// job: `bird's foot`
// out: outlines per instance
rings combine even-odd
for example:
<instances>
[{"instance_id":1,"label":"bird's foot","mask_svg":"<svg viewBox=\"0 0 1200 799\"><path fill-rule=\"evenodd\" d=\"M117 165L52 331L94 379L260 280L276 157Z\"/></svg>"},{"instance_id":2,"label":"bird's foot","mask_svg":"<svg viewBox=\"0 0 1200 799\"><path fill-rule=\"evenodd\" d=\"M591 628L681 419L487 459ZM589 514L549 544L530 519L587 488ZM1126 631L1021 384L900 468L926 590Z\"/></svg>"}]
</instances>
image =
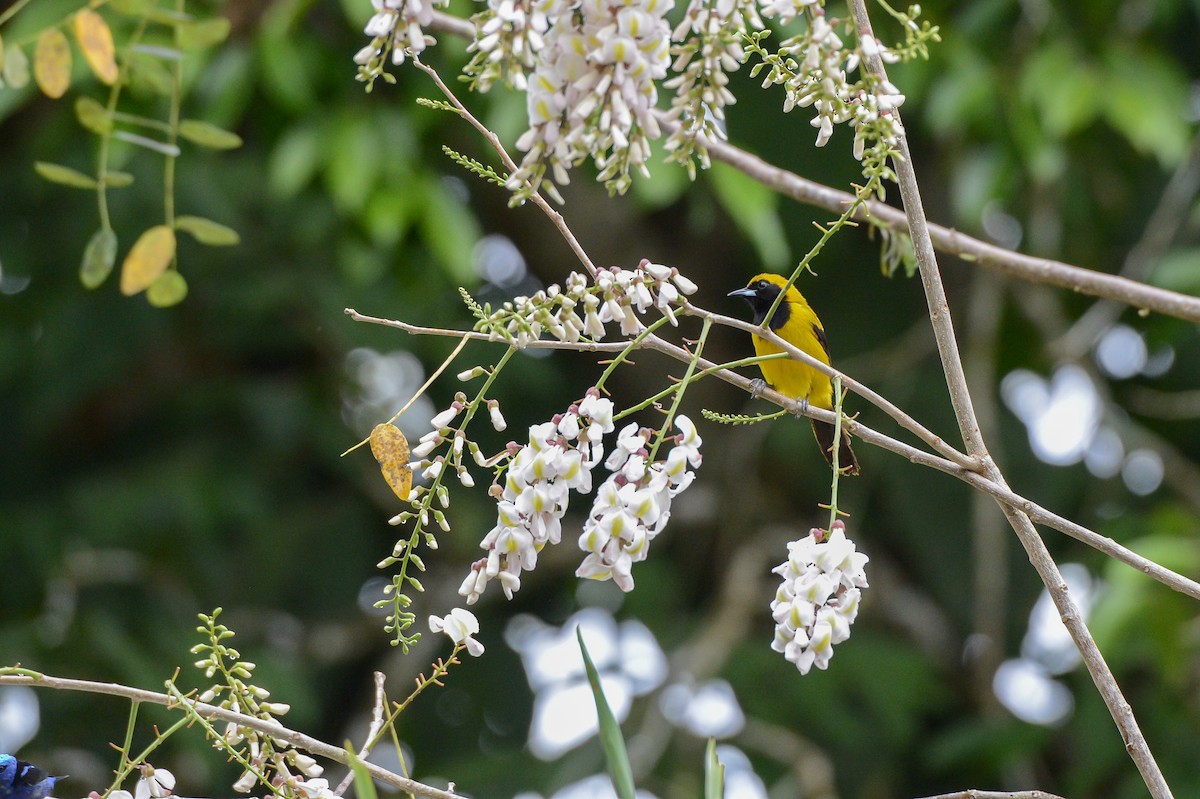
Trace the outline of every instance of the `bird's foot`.
<instances>
[{"instance_id":1,"label":"bird's foot","mask_svg":"<svg viewBox=\"0 0 1200 799\"><path fill-rule=\"evenodd\" d=\"M798 402L798 406L794 414L799 417L807 416L810 406L807 396L802 398L797 398Z\"/></svg>"},{"instance_id":2,"label":"bird's foot","mask_svg":"<svg viewBox=\"0 0 1200 799\"><path fill-rule=\"evenodd\" d=\"M768 386L764 378L754 378L751 383L751 399L757 399Z\"/></svg>"}]
</instances>

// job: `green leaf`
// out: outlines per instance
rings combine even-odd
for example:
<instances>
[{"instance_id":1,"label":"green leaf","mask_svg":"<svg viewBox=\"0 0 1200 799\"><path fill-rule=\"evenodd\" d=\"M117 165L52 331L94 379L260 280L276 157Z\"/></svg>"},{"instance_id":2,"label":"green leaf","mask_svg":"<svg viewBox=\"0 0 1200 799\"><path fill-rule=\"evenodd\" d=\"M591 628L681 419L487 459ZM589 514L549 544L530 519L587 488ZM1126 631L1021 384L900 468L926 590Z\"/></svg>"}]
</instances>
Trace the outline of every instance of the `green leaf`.
<instances>
[{"instance_id":1,"label":"green leaf","mask_svg":"<svg viewBox=\"0 0 1200 799\"><path fill-rule=\"evenodd\" d=\"M186 215L175 218L175 228L186 232L193 236L198 242L211 246L230 246L237 245L240 241L240 235L233 229L203 217Z\"/></svg>"},{"instance_id":2,"label":"green leaf","mask_svg":"<svg viewBox=\"0 0 1200 799\"><path fill-rule=\"evenodd\" d=\"M603 693L599 675L591 659L583 639L581 628L577 627L576 632L588 680L592 690L599 720L599 735L609 772L616 792L619 799L635 799L636 792L627 751L619 725Z\"/></svg>"},{"instance_id":3,"label":"green leaf","mask_svg":"<svg viewBox=\"0 0 1200 799\"><path fill-rule=\"evenodd\" d=\"M5 50L3 66L3 80L6 86L15 89L20 89L28 84L30 77L29 60L22 48L14 44L10 44Z\"/></svg>"},{"instance_id":4,"label":"green leaf","mask_svg":"<svg viewBox=\"0 0 1200 799\"><path fill-rule=\"evenodd\" d=\"M147 289L146 294L148 302L154 307L163 308L174 306L179 303L188 295L188 285L182 275L176 270L169 270L160 275Z\"/></svg>"},{"instance_id":5,"label":"green leaf","mask_svg":"<svg viewBox=\"0 0 1200 799\"><path fill-rule=\"evenodd\" d=\"M220 44L227 38L231 28L230 21L222 16L199 21L192 25L180 27L177 33L179 46L186 50L192 50L205 49Z\"/></svg>"},{"instance_id":6,"label":"green leaf","mask_svg":"<svg viewBox=\"0 0 1200 799\"><path fill-rule=\"evenodd\" d=\"M38 174L49 182L71 187L85 189L96 189L97 181L92 177L76 170L54 163L38 161L34 166Z\"/></svg>"},{"instance_id":7,"label":"green leaf","mask_svg":"<svg viewBox=\"0 0 1200 799\"><path fill-rule=\"evenodd\" d=\"M1192 135L1185 111L1188 106L1189 84L1178 64L1160 53L1118 46L1106 53L1104 82L1105 88L1104 116L1110 125L1127 139L1134 148L1143 154L1154 155L1163 166L1173 166L1181 162L1189 147Z\"/></svg>"},{"instance_id":8,"label":"green leaf","mask_svg":"<svg viewBox=\"0 0 1200 799\"><path fill-rule=\"evenodd\" d=\"M114 267L118 244L116 235L111 228L101 228L91 238L85 249L80 269L80 280L87 289L95 289L104 283Z\"/></svg>"},{"instance_id":9,"label":"green leaf","mask_svg":"<svg viewBox=\"0 0 1200 799\"><path fill-rule=\"evenodd\" d=\"M1033 106L1044 130L1056 139L1062 139L1084 128L1094 121L1100 110L1102 99L1102 83L1097 68L1066 42L1057 42L1037 50L1022 69L1019 91L1021 99Z\"/></svg>"},{"instance_id":10,"label":"green leaf","mask_svg":"<svg viewBox=\"0 0 1200 799\"><path fill-rule=\"evenodd\" d=\"M267 184L272 196L285 199L295 196L314 176L322 161L321 138L316 126L296 124L289 127L271 153L269 159Z\"/></svg>"},{"instance_id":11,"label":"green leaf","mask_svg":"<svg viewBox=\"0 0 1200 799\"><path fill-rule=\"evenodd\" d=\"M419 216L417 221L423 240L438 259L450 279L459 285L472 283L476 278L472 263L472 252L481 235L478 221L468 208L445 188L443 184L427 178L422 196L424 202L418 206L416 212Z\"/></svg>"},{"instance_id":12,"label":"green leaf","mask_svg":"<svg viewBox=\"0 0 1200 799\"><path fill-rule=\"evenodd\" d=\"M113 130L113 120L105 107L93 98L86 96L80 96L75 103L75 110L76 116L81 125L88 130L99 135L106 135Z\"/></svg>"},{"instance_id":13,"label":"green leaf","mask_svg":"<svg viewBox=\"0 0 1200 799\"><path fill-rule=\"evenodd\" d=\"M214 149L233 149L242 146L242 139L238 135L201 120L184 119L180 122L178 132L181 137L197 145Z\"/></svg>"},{"instance_id":14,"label":"green leaf","mask_svg":"<svg viewBox=\"0 0 1200 799\"><path fill-rule=\"evenodd\" d=\"M1170 252L1163 257L1155 267L1149 282L1158 287L1187 294L1200 295L1200 248L1189 248Z\"/></svg>"},{"instance_id":15,"label":"green leaf","mask_svg":"<svg viewBox=\"0 0 1200 799\"><path fill-rule=\"evenodd\" d=\"M373 780L362 761L354 754L355 750L351 741L345 741L344 748L350 757L349 765L354 775L354 793L357 799L377 799L377 791Z\"/></svg>"},{"instance_id":16,"label":"green leaf","mask_svg":"<svg viewBox=\"0 0 1200 799\"><path fill-rule=\"evenodd\" d=\"M144 53L132 52L129 56L128 68L131 87L139 91L166 96L171 96L174 91L174 78L169 69L158 59Z\"/></svg>"},{"instance_id":17,"label":"green leaf","mask_svg":"<svg viewBox=\"0 0 1200 799\"><path fill-rule=\"evenodd\" d=\"M134 179L133 175L125 172L117 171L110 171L105 173L104 180L104 184L111 188L122 188L130 186L134 183Z\"/></svg>"},{"instance_id":18,"label":"green leaf","mask_svg":"<svg viewBox=\"0 0 1200 799\"><path fill-rule=\"evenodd\" d=\"M778 211L779 196L772 190L738 170L720 163L714 163L709 172L712 185L718 201L754 246L763 265L769 269L777 271L788 265L791 257L786 237Z\"/></svg>"},{"instance_id":19,"label":"green leaf","mask_svg":"<svg viewBox=\"0 0 1200 799\"><path fill-rule=\"evenodd\" d=\"M152 4L151 0L109 0L108 6L119 13L129 16L142 16L148 11Z\"/></svg>"},{"instance_id":20,"label":"green leaf","mask_svg":"<svg viewBox=\"0 0 1200 799\"><path fill-rule=\"evenodd\" d=\"M724 795L725 766L719 762L716 752L716 738L709 738L706 748L705 761L705 774L704 795L705 799L723 799Z\"/></svg>"}]
</instances>

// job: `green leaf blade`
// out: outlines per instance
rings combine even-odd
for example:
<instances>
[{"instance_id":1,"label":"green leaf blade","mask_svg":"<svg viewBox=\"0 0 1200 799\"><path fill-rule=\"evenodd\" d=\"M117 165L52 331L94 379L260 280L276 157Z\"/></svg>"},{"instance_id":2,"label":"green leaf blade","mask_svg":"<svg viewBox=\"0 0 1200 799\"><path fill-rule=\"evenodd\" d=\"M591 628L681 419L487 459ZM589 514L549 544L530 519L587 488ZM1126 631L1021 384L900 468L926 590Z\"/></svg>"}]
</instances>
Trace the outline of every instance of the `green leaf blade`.
<instances>
[{"instance_id":1,"label":"green leaf blade","mask_svg":"<svg viewBox=\"0 0 1200 799\"><path fill-rule=\"evenodd\" d=\"M619 799L636 799L636 792L627 750L619 725L604 695L599 675L591 659L583 639L581 628L577 627L576 632L588 680L592 690L597 710L599 726L599 736L613 785Z\"/></svg>"}]
</instances>

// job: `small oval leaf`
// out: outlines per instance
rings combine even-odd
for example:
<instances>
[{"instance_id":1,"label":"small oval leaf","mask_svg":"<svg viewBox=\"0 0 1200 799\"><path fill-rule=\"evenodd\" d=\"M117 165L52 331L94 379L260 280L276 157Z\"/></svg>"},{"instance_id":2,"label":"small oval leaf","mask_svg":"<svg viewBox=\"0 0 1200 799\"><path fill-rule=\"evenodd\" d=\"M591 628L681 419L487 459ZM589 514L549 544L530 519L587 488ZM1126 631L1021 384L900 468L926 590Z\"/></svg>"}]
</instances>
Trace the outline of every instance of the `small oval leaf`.
<instances>
[{"instance_id":1,"label":"small oval leaf","mask_svg":"<svg viewBox=\"0 0 1200 799\"><path fill-rule=\"evenodd\" d=\"M118 242L114 231L109 228L102 228L93 235L85 249L80 270L80 280L87 289L94 289L103 284L111 272L115 263Z\"/></svg>"},{"instance_id":2,"label":"small oval leaf","mask_svg":"<svg viewBox=\"0 0 1200 799\"><path fill-rule=\"evenodd\" d=\"M401 431L389 422L375 426L371 433L370 444L372 453L379 464L382 475L397 497L403 501L408 499L412 482L412 472L409 466L409 448L407 440Z\"/></svg>"},{"instance_id":3,"label":"small oval leaf","mask_svg":"<svg viewBox=\"0 0 1200 799\"><path fill-rule=\"evenodd\" d=\"M39 87L45 95L53 99L61 98L69 88L71 73L71 52L69 42L64 34L57 28L48 28L40 34L35 45L34 68L34 77Z\"/></svg>"},{"instance_id":4,"label":"small oval leaf","mask_svg":"<svg viewBox=\"0 0 1200 799\"><path fill-rule=\"evenodd\" d=\"M68 167L48 162L35 162L34 168L39 175L50 182L75 188L88 189L95 189L97 185L96 180L90 176Z\"/></svg>"},{"instance_id":5,"label":"small oval leaf","mask_svg":"<svg viewBox=\"0 0 1200 799\"><path fill-rule=\"evenodd\" d=\"M170 71L160 60L144 54L133 53L129 56L128 67L128 73L131 87L138 91L166 96L172 96L174 89L174 79Z\"/></svg>"},{"instance_id":6,"label":"small oval leaf","mask_svg":"<svg viewBox=\"0 0 1200 799\"><path fill-rule=\"evenodd\" d=\"M131 296L149 288L165 271L175 256L176 241L173 229L163 224L151 228L143 233L135 243L123 262L120 286L121 292L127 296Z\"/></svg>"},{"instance_id":7,"label":"small oval leaf","mask_svg":"<svg viewBox=\"0 0 1200 799\"><path fill-rule=\"evenodd\" d=\"M77 12L73 21L73 26L75 37L91 70L102 83L109 85L115 84L119 73L115 58L116 51L111 30L102 16L87 7Z\"/></svg>"},{"instance_id":8,"label":"small oval leaf","mask_svg":"<svg viewBox=\"0 0 1200 799\"><path fill-rule=\"evenodd\" d=\"M11 45L5 50L3 66L3 79L8 88L19 89L27 85L29 80L29 61L22 48L16 45Z\"/></svg>"},{"instance_id":9,"label":"small oval leaf","mask_svg":"<svg viewBox=\"0 0 1200 799\"><path fill-rule=\"evenodd\" d=\"M165 272L148 287L146 296L149 303L154 307L163 308L174 306L179 303L187 296L188 290L187 282L177 270L170 270Z\"/></svg>"},{"instance_id":10,"label":"small oval leaf","mask_svg":"<svg viewBox=\"0 0 1200 799\"><path fill-rule=\"evenodd\" d=\"M134 181L134 176L126 172L116 171L110 171L105 173L104 180L104 184L111 188L123 188L132 185Z\"/></svg>"},{"instance_id":11,"label":"small oval leaf","mask_svg":"<svg viewBox=\"0 0 1200 799\"><path fill-rule=\"evenodd\" d=\"M76 117L82 126L88 130L99 135L106 135L113 130L113 121L106 108L93 98L86 96L81 96L76 100L75 107Z\"/></svg>"},{"instance_id":12,"label":"small oval leaf","mask_svg":"<svg viewBox=\"0 0 1200 799\"><path fill-rule=\"evenodd\" d=\"M175 228L186 232L193 236L198 242L211 246L228 246L237 245L240 241L240 235L233 229L203 217L185 215L175 218Z\"/></svg>"},{"instance_id":13,"label":"small oval leaf","mask_svg":"<svg viewBox=\"0 0 1200 799\"><path fill-rule=\"evenodd\" d=\"M179 45L184 49L193 50L209 48L221 43L227 38L231 28L230 21L223 17L215 17L197 22L193 25L179 28L177 33Z\"/></svg>"},{"instance_id":14,"label":"small oval leaf","mask_svg":"<svg viewBox=\"0 0 1200 799\"><path fill-rule=\"evenodd\" d=\"M178 132L181 137L198 145L214 149L233 149L241 146L243 140L238 135L201 120L186 119L180 122Z\"/></svg>"},{"instance_id":15,"label":"small oval leaf","mask_svg":"<svg viewBox=\"0 0 1200 799\"><path fill-rule=\"evenodd\" d=\"M109 0L109 6L119 13L129 16L143 16L151 6L151 0Z\"/></svg>"}]
</instances>

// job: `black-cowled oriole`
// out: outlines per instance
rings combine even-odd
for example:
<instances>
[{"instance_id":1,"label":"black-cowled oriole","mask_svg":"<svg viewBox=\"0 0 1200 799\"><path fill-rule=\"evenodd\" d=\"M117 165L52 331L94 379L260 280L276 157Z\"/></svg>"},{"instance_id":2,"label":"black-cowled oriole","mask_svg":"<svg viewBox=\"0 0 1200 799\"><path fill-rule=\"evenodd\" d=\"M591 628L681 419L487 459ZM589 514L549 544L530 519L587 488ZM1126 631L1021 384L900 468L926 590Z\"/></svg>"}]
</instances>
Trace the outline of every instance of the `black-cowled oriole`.
<instances>
[{"instance_id":1,"label":"black-cowled oriole","mask_svg":"<svg viewBox=\"0 0 1200 799\"><path fill-rule=\"evenodd\" d=\"M791 286L770 321L769 328L781 338L826 365L830 364L827 339L821 322L804 297L795 287ZM833 409L832 381L827 375L800 361L788 359L775 359L758 363L765 381L779 393L828 411ZM754 314L754 323L761 325L774 301L787 282L781 275L765 273L754 276L746 287L728 294L746 299ZM812 428L823 455L831 464L835 432L833 424L812 419ZM847 433L843 428L838 451L838 466L845 474L858 475L859 466ZM761 356L783 352L773 343L754 334L753 339L756 354Z\"/></svg>"}]
</instances>

